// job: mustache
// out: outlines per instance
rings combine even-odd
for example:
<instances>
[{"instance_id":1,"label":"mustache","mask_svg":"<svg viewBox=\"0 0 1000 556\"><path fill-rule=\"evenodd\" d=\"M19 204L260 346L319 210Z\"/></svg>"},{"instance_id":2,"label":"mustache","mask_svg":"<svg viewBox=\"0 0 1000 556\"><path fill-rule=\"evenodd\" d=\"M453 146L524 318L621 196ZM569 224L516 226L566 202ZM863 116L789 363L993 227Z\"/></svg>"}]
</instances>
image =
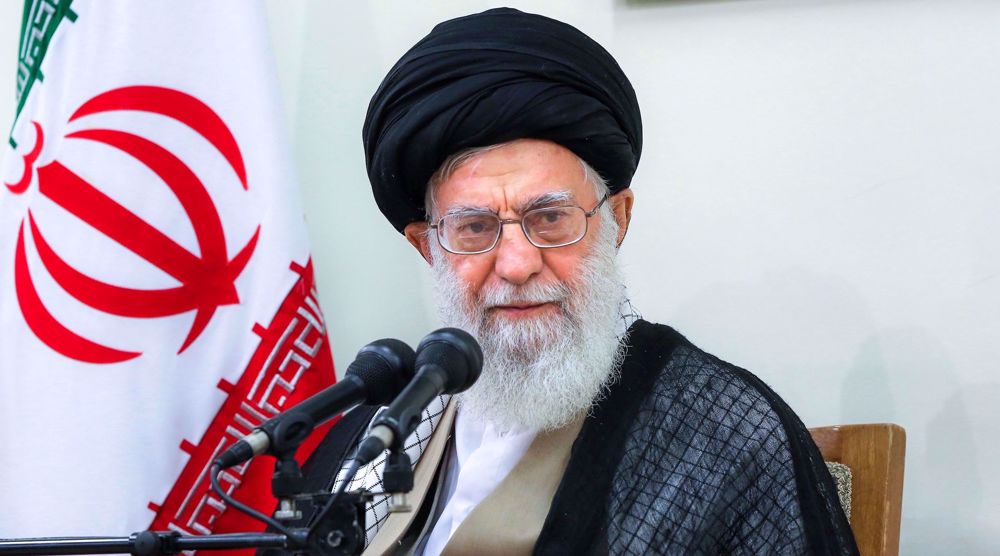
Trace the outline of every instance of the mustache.
<instances>
[{"instance_id":1,"label":"mustache","mask_svg":"<svg viewBox=\"0 0 1000 556\"><path fill-rule=\"evenodd\" d=\"M500 306L524 304L532 304L553 303L563 307L572 294L572 289L566 284L559 282L546 283L532 282L521 285L516 285L504 282L482 290L478 296L478 306L486 310Z\"/></svg>"}]
</instances>

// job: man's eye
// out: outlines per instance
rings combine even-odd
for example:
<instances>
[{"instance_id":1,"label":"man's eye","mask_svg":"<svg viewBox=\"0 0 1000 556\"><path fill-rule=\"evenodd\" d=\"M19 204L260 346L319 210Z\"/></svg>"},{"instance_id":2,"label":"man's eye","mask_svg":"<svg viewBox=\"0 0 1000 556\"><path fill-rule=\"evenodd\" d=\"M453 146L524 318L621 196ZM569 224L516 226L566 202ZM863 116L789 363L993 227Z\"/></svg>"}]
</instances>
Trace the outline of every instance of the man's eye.
<instances>
[{"instance_id":1,"label":"man's eye","mask_svg":"<svg viewBox=\"0 0 1000 556\"><path fill-rule=\"evenodd\" d=\"M457 232L463 234L482 234L491 233L495 227L495 223L485 218L462 219L457 223L456 230Z\"/></svg>"},{"instance_id":2,"label":"man's eye","mask_svg":"<svg viewBox=\"0 0 1000 556\"><path fill-rule=\"evenodd\" d=\"M548 229L561 224L566 221L569 215L567 211L562 209L552 209L548 210L544 210L531 214L528 222L529 226L544 228Z\"/></svg>"}]
</instances>

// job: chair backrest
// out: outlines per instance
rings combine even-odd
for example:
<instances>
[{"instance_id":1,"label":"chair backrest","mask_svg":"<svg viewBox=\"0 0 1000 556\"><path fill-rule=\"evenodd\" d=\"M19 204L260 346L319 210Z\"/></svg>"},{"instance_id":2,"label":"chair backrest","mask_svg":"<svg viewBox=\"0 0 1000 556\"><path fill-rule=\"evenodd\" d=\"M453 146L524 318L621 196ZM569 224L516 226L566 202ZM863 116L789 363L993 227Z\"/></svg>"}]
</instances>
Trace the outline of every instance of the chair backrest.
<instances>
[{"instance_id":1,"label":"chair backrest","mask_svg":"<svg viewBox=\"0 0 1000 556\"><path fill-rule=\"evenodd\" d=\"M842 463L850 467L853 477L850 523L862 556L898 555L899 542L905 451L905 430L896 424L862 424L821 427L809 429L825 460Z\"/></svg>"}]
</instances>

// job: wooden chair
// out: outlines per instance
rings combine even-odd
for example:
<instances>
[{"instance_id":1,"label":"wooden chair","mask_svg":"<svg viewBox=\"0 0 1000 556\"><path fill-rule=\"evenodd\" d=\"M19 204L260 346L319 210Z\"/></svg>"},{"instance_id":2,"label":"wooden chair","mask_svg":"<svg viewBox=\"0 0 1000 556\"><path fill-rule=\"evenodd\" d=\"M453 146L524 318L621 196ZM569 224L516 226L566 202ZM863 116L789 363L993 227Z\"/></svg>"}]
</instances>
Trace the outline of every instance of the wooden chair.
<instances>
[{"instance_id":1,"label":"wooden chair","mask_svg":"<svg viewBox=\"0 0 1000 556\"><path fill-rule=\"evenodd\" d=\"M850 523L862 556L898 555L905 452L905 430L896 424L863 424L821 427L809 429L825 460L842 463L850 468L852 473L852 490Z\"/></svg>"}]
</instances>

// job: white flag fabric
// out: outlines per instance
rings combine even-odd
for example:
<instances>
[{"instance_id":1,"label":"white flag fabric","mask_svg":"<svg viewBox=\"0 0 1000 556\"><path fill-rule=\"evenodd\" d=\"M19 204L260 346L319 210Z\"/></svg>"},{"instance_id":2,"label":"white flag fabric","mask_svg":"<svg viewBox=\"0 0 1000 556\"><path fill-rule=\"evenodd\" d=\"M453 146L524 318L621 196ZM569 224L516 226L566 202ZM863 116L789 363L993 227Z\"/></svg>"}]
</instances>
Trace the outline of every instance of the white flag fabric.
<instances>
[{"instance_id":1,"label":"white flag fabric","mask_svg":"<svg viewBox=\"0 0 1000 556\"><path fill-rule=\"evenodd\" d=\"M263 5L245 1L183 1L27 0L18 50L18 110L0 171L0 475L0 537L56 535L123 535L150 527L198 534L263 528L226 507L208 488L207 468L214 455L257 424L334 380L322 314L317 303L305 227L286 137ZM269 495L270 463L262 461L229 470L222 478L223 488L268 512L274 507Z\"/></svg>"}]
</instances>

